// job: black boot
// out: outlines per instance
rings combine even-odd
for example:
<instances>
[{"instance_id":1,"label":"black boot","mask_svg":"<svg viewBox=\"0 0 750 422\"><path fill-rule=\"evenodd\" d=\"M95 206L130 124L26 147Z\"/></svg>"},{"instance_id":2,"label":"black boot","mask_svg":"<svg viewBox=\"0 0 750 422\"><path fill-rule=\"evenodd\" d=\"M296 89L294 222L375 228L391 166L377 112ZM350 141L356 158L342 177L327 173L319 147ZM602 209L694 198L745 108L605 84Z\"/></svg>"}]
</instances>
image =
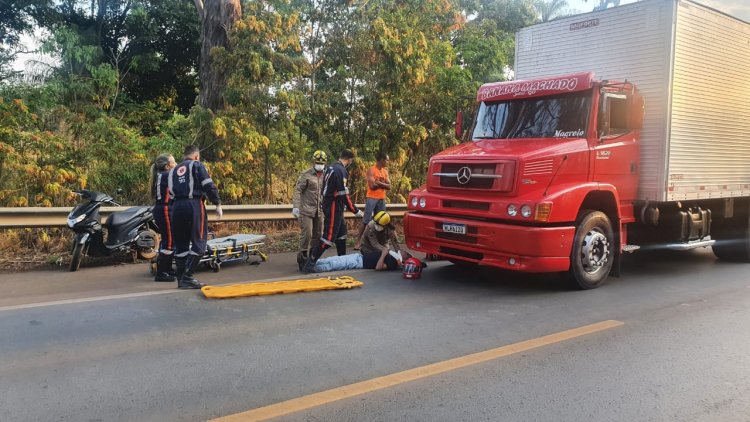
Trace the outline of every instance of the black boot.
<instances>
[{"instance_id":1,"label":"black boot","mask_svg":"<svg viewBox=\"0 0 750 422\"><path fill-rule=\"evenodd\" d=\"M300 271L307 274L312 273L316 272L315 271L315 262L316 264L317 260L316 258L315 260L311 254L307 259L304 264L305 265L301 267Z\"/></svg>"},{"instance_id":2,"label":"black boot","mask_svg":"<svg viewBox=\"0 0 750 422\"><path fill-rule=\"evenodd\" d=\"M197 268L200 261L200 257L193 255L188 255L185 266L185 271L181 278L178 281L178 288L183 289L199 289L206 285L193 278L193 273Z\"/></svg>"},{"instance_id":3,"label":"black boot","mask_svg":"<svg viewBox=\"0 0 750 422\"><path fill-rule=\"evenodd\" d=\"M154 279L157 282L172 282L176 280L175 276L172 274L172 255L169 255L160 253L157 258L157 262L156 263L157 267L156 272Z\"/></svg>"},{"instance_id":4,"label":"black boot","mask_svg":"<svg viewBox=\"0 0 750 422\"><path fill-rule=\"evenodd\" d=\"M315 272L314 268L317 261L322 255L328 247L325 243L321 243L314 246L309 253L304 265L300 270L304 273L311 273Z\"/></svg>"},{"instance_id":5,"label":"black boot","mask_svg":"<svg viewBox=\"0 0 750 422\"><path fill-rule=\"evenodd\" d=\"M186 265L186 257L175 257L176 270L175 275L176 280L180 280L184 274Z\"/></svg>"},{"instance_id":6,"label":"black boot","mask_svg":"<svg viewBox=\"0 0 750 422\"><path fill-rule=\"evenodd\" d=\"M335 240L335 244L338 256L346 255L346 238L342 238L344 239L337 239Z\"/></svg>"},{"instance_id":7,"label":"black boot","mask_svg":"<svg viewBox=\"0 0 750 422\"><path fill-rule=\"evenodd\" d=\"M302 272L308 257L307 251L299 251L297 255L297 261L299 270Z\"/></svg>"}]
</instances>

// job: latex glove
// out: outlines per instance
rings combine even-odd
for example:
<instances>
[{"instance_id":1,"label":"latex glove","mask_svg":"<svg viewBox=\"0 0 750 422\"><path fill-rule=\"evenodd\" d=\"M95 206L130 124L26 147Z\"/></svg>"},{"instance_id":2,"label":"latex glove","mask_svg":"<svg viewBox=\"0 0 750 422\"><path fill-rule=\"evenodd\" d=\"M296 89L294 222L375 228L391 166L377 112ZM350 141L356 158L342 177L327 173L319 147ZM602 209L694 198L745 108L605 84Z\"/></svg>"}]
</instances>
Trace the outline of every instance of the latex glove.
<instances>
[{"instance_id":1,"label":"latex glove","mask_svg":"<svg viewBox=\"0 0 750 422\"><path fill-rule=\"evenodd\" d=\"M221 205L220 204L216 206L216 214L218 219L221 219L223 215L223 210Z\"/></svg>"},{"instance_id":2,"label":"latex glove","mask_svg":"<svg viewBox=\"0 0 750 422\"><path fill-rule=\"evenodd\" d=\"M362 210L358 210L358 212L354 215L357 217L361 218L365 215L364 214Z\"/></svg>"},{"instance_id":3,"label":"latex glove","mask_svg":"<svg viewBox=\"0 0 750 422\"><path fill-rule=\"evenodd\" d=\"M292 214L295 218L299 218L300 216L300 212L299 208L294 208L293 207Z\"/></svg>"}]
</instances>

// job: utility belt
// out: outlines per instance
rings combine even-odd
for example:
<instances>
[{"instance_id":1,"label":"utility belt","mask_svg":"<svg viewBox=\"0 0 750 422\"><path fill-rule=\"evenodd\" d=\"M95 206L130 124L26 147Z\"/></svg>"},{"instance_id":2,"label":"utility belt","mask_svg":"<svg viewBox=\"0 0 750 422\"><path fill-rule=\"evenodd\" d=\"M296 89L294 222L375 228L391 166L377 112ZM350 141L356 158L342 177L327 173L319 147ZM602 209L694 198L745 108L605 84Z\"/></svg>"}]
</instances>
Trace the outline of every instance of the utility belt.
<instances>
[{"instance_id":1,"label":"utility belt","mask_svg":"<svg viewBox=\"0 0 750 422\"><path fill-rule=\"evenodd\" d=\"M334 197L333 196L329 197L323 197L323 202L326 203L336 202L339 203L344 204L348 201L346 201L346 196L338 196Z\"/></svg>"}]
</instances>

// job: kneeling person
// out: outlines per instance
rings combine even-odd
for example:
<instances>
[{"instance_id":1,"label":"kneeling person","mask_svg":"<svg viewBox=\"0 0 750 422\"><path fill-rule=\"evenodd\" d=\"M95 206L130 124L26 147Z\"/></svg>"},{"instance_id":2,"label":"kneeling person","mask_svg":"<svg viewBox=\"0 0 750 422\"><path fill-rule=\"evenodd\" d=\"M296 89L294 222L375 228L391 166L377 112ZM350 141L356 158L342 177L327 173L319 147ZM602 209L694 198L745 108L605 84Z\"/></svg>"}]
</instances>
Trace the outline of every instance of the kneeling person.
<instances>
[{"instance_id":1,"label":"kneeling person","mask_svg":"<svg viewBox=\"0 0 750 422\"><path fill-rule=\"evenodd\" d=\"M390 215L384 211L379 211L365 227L362 240L361 251L363 255L375 252L380 252L392 250L399 252L400 250L395 228L392 223Z\"/></svg>"}]
</instances>

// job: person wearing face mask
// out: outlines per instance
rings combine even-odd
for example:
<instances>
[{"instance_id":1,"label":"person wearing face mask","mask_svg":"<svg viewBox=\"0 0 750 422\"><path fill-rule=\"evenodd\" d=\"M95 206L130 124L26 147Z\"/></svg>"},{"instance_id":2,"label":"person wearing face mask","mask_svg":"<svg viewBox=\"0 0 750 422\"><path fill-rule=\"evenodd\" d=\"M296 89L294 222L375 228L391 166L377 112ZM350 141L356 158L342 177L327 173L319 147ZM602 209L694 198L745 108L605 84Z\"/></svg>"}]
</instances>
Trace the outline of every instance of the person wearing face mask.
<instances>
[{"instance_id":1,"label":"person wearing face mask","mask_svg":"<svg viewBox=\"0 0 750 422\"><path fill-rule=\"evenodd\" d=\"M323 230L320 241L315 244L305 262L297 261L301 272L309 273L314 272L315 263L328 248L335 245L339 256L346 254L346 245L347 227L344 218L344 210L348 209L358 217L363 217L363 212L356 207L349 197L347 182L348 175L347 168L354 160L354 152L345 148L340 155L339 160L326 170L323 181L322 202L322 208L324 217Z\"/></svg>"},{"instance_id":2,"label":"person wearing face mask","mask_svg":"<svg viewBox=\"0 0 750 422\"><path fill-rule=\"evenodd\" d=\"M363 234L361 250L362 254L381 253L388 253L389 249L398 253L400 250L395 228L391 222L391 217L386 211L379 211L366 226Z\"/></svg>"},{"instance_id":3,"label":"person wearing face mask","mask_svg":"<svg viewBox=\"0 0 750 422\"><path fill-rule=\"evenodd\" d=\"M168 180L169 170L176 166L175 158L170 154L165 153L157 156L151 168L151 196L155 203L152 211L156 225L159 227L160 237L159 251L156 263L156 270L154 280L158 282L172 282L176 280L172 267L172 263L174 256L170 217L171 213L171 202L169 201L168 184Z\"/></svg>"},{"instance_id":4,"label":"person wearing face mask","mask_svg":"<svg viewBox=\"0 0 750 422\"><path fill-rule=\"evenodd\" d=\"M297 260L302 262L307 261L312 239L321 239L323 223L322 198L321 194L323 177L327 161L327 155L323 150L318 150L313 153L313 166L307 170L301 173L296 184L293 196L293 207L292 214L299 220L301 231L301 238Z\"/></svg>"}]
</instances>

